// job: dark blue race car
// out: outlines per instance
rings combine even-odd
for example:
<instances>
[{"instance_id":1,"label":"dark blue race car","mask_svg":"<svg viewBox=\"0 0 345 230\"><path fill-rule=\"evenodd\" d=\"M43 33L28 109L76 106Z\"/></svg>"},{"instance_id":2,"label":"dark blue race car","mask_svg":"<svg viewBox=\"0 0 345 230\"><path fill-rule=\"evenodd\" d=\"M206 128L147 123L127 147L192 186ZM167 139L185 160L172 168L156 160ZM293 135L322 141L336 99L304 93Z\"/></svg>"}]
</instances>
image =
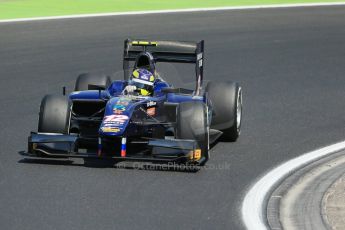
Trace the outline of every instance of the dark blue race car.
<instances>
[{"instance_id":1,"label":"dark blue race car","mask_svg":"<svg viewBox=\"0 0 345 230\"><path fill-rule=\"evenodd\" d=\"M123 63L124 80L111 81L110 77L87 74L80 75L77 79L74 92L67 96L46 95L41 102L39 117L38 132L32 132L28 140L28 152L24 155L33 157L84 158L99 158L121 160L146 161L162 163L167 162L173 162L200 165L204 165L209 158L209 146L221 137L225 141L236 141L240 133L242 110L242 94L241 87L236 83L227 81L223 82L210 82L203 89L204 42L149 41L125 39ZM195 64L196 80L196 85L194 89L175 88L160 77L156 70L157 62L186 63Z\"/></svg>"}]
</instances>

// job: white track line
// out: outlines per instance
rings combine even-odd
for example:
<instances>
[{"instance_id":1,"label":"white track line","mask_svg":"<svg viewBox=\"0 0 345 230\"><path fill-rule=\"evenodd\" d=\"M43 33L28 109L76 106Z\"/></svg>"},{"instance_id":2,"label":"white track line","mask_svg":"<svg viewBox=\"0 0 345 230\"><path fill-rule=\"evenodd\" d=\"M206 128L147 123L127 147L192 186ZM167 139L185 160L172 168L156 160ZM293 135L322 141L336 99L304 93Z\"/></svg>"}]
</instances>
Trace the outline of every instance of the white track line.
<instances>
[{"instance_id":1,"label":"white track line","mask_svg":"<svg viewBox=\"0 0 345 230\"><path fill-rule=\"evenodd\" d=\"M56 16L40 17L26 18L10 19L0 20L0 23L20 22L33 21L49 20L66 19L83 18L100 17L114 16L135 15L155 14L174 13L194 12L211 11L239 10L259 9L278 8L304 7L330 6L336 6L345 5L345 2L329 2L327 3L319 3L285 4L262 5L246 6L224 7L197 8L184 9L168 10L163 10L141 11L120 12L114 13L109 13L87 14L68 15L62 16Z\"/></svg>"},{"instance_id":2,"label":"white track line","mask_svg":"<svg viewBox=\"0 0 345 230\"><path fill-rule=\"evenodd\" d=\"M316 160L331 154L339 151L345 148L345 141L344 141L304 154L298 157L288 161L275 168L264 176L252 186L246 195L243 201L242 206L242 218L248 230L263 230L267 229L267 221L265 218L266 206L265 202L268 195L272 188L282 179L288 175L297 168Z\"/></svg>"}]
</instances>

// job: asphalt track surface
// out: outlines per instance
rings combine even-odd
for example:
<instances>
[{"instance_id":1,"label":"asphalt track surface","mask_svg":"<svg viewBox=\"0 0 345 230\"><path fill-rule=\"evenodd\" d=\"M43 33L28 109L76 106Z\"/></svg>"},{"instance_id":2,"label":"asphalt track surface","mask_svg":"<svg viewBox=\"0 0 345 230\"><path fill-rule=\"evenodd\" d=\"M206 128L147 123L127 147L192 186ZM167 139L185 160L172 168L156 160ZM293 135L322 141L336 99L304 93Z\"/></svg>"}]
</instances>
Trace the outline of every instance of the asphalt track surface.
<instances>
[{"instance_id":1,"label":"asphalt track surface","mask_svg":"<svg viewBox=\"0 0 345 230\"><path fill-rule=\"evenodd\" d=\"M2 229L243 229L240 211L241 202L246 191L255 180L276 165L310 150L345 139L345 75L345 7L330 7L229 11L159 15L131 16L0 24L0 100L1 104L0 189L0 221ZM160 39L193 40L206 39L206 78L214 80L232 80L240 82L244 91L244 115L242 135L237 143L220 143L213 148L209 166L230 164L230 168L202 170L196 173L165 171L86 167L81 164L70 164L57 161L23 161L18 152L25 150L28 133L36 129L40 99L47 93L60 93L63 84L71 89L78 74L82 72L110 73L121 69L123 41L127 36ZM191 81L191 77L181 75L182 80Z\"/></svg>"}]
</instances>

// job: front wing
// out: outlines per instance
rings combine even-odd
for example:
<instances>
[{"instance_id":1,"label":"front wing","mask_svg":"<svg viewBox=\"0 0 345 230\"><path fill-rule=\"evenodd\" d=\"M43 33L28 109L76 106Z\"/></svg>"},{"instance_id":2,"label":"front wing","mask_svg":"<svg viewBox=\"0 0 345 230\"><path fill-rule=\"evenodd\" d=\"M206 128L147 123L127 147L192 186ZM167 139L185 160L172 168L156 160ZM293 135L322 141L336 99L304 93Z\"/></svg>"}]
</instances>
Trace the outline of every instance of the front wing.
<instances>
[{"instance_id":1,"label":"front wing","mask_svg":"<svg viewBox=\"0 0 345 230\"><path fill-rule=\"evenodd\" d=\"M202 155L200 149L197 148L197 144L195 140L173 139L149 139L139 142L147 147L144 150L136 153L137 154L123 155L119 156L116 152L112 155L107 154L106 156L99 153L97 150L93 151L85 151L85 149L79 149L78 146L79 136L71 134L67 135L60 134L38 133L32 132L28 139L28 152L21 154L27 157L37 157L64 158L106 158L118 160L139 161L155 162L159 163L178 162L185 162L199 164L205 161L205 159Z\"/></svg>"}]
</instances>

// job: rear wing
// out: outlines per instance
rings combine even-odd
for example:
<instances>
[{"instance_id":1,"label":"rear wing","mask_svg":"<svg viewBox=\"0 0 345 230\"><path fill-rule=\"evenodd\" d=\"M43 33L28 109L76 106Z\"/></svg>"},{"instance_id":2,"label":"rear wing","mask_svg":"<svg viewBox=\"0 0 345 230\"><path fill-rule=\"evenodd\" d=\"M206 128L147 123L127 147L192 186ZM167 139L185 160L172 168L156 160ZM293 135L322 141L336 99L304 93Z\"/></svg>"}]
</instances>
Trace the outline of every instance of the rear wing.
<instances>
[{"instance_id":1,"label":"rear wing","mask_svg":"<svg viewBox=\"0 0 345 230\"><path fill-rule=\"evenodd\" d=\"M204 41L196 42L169 41L150 41L144 40L126 39L124 43L123 70L124 68L125 77L124 75L125 81L129 79L131 73L129 71L130 66L130 62L134 62L137 56L142 52L147 52L151 53L154 58L155 62L163 62L184 63L188 63L195 64L196 76L196 84L195 95L199 95L202 86L203 78L204 52Z\"/></svg>"}]
</instances>

